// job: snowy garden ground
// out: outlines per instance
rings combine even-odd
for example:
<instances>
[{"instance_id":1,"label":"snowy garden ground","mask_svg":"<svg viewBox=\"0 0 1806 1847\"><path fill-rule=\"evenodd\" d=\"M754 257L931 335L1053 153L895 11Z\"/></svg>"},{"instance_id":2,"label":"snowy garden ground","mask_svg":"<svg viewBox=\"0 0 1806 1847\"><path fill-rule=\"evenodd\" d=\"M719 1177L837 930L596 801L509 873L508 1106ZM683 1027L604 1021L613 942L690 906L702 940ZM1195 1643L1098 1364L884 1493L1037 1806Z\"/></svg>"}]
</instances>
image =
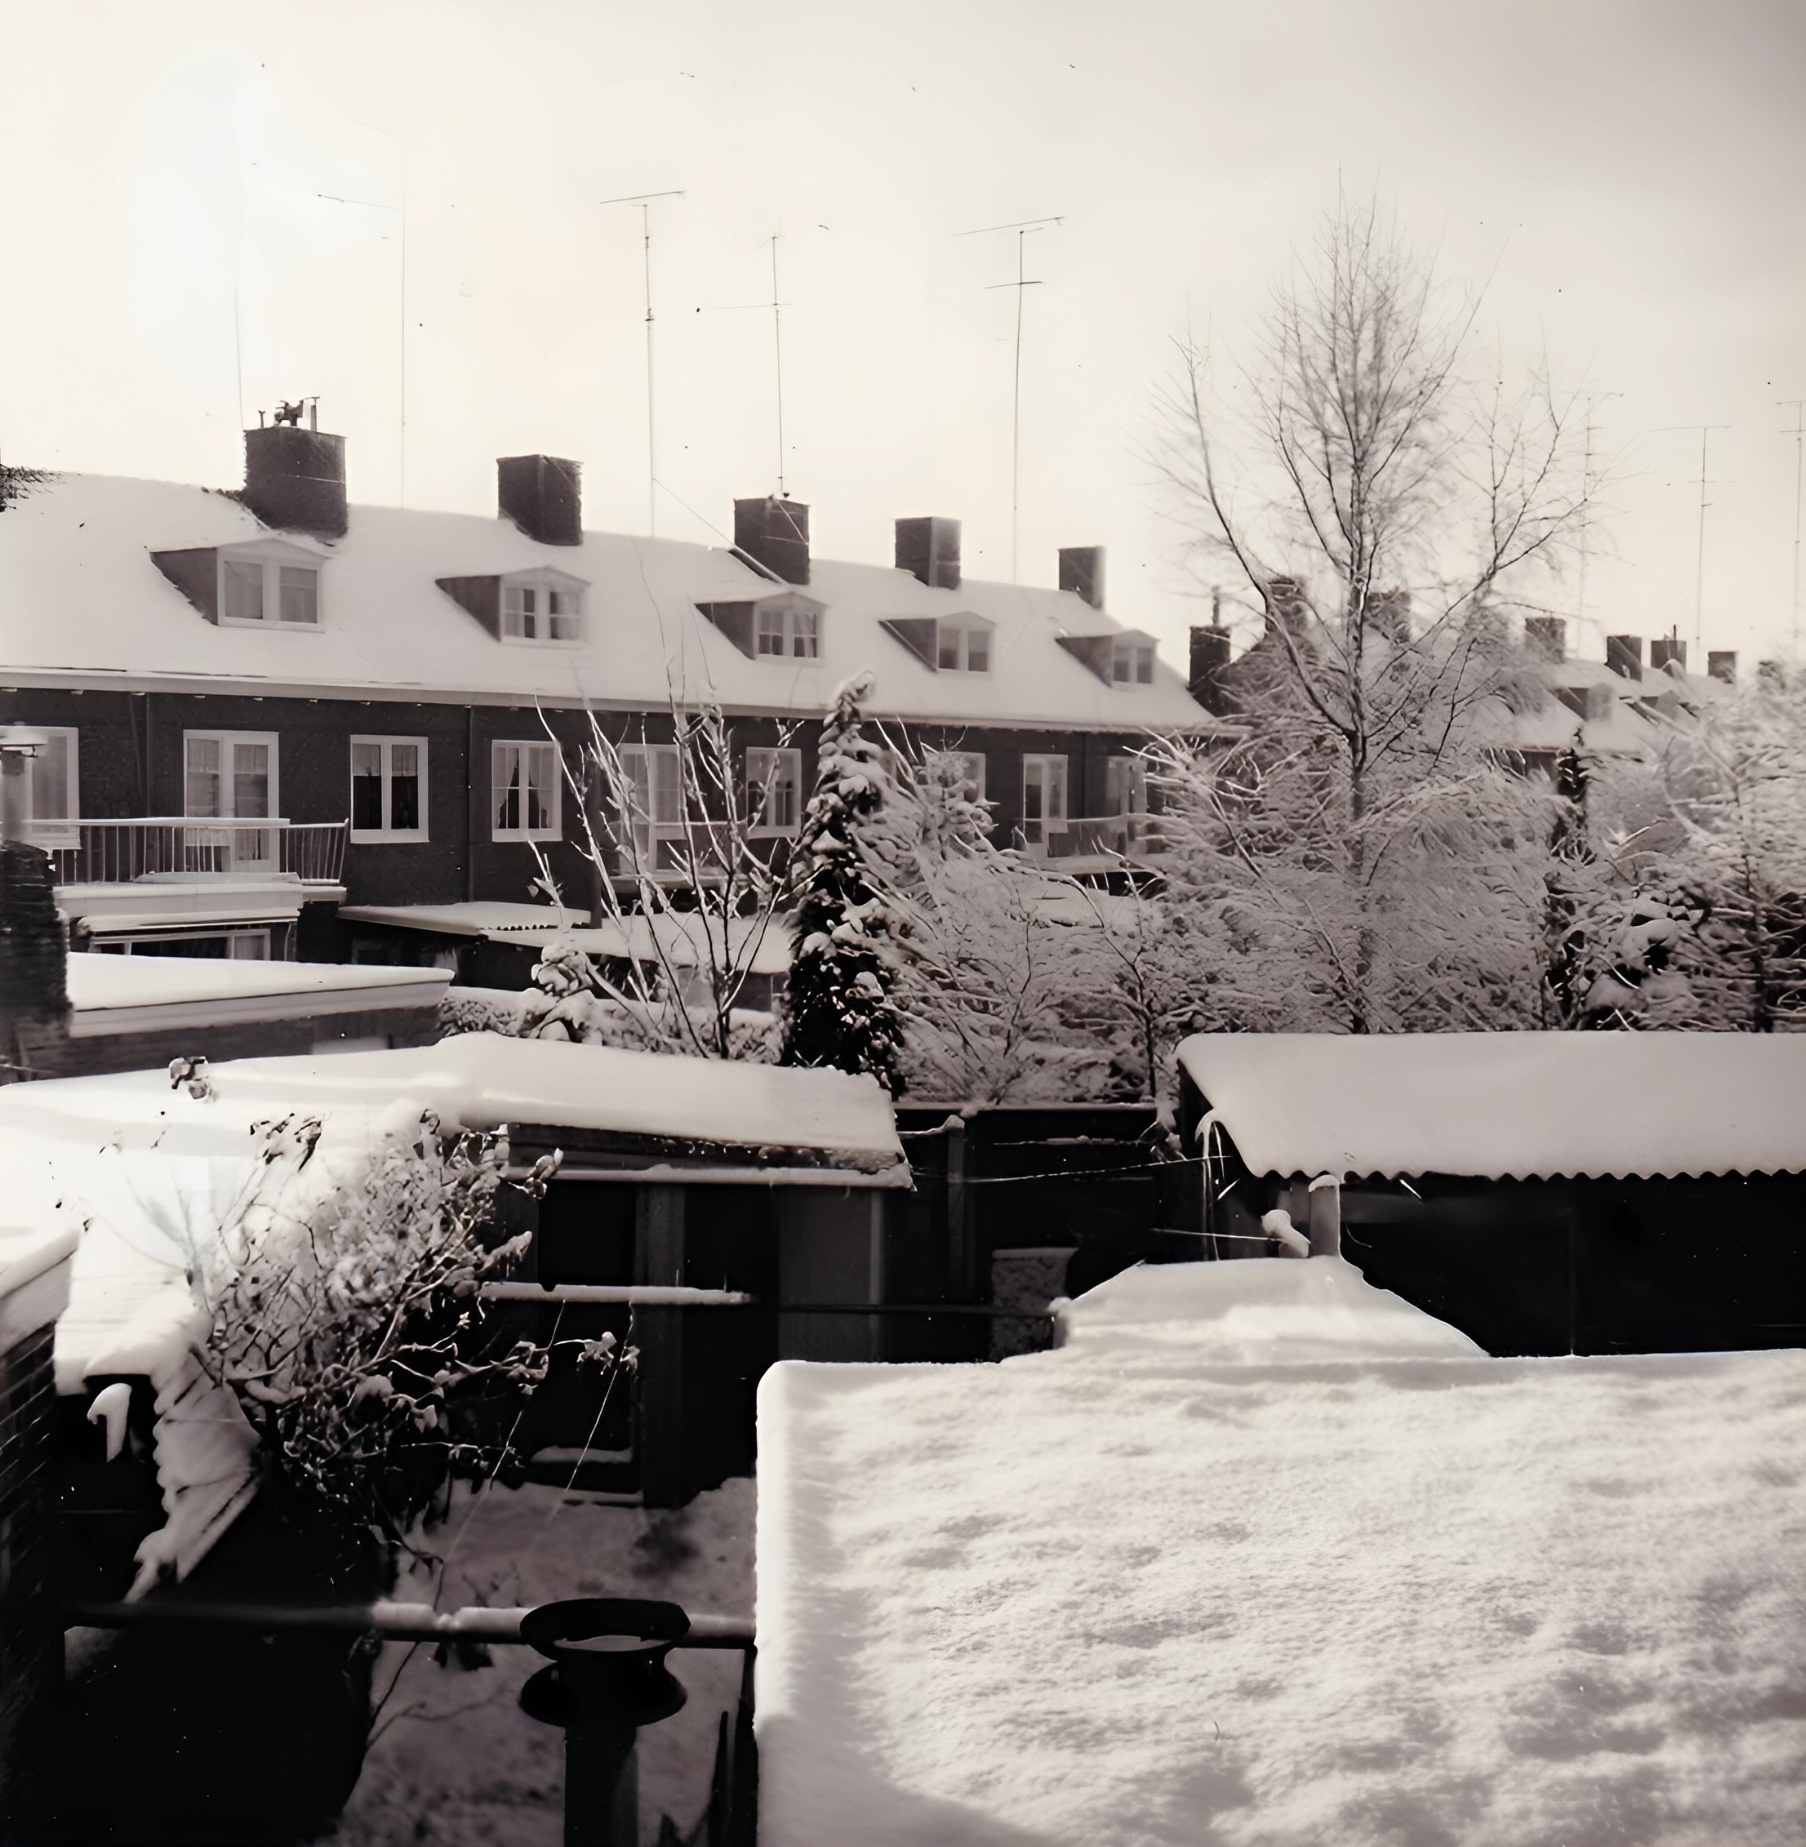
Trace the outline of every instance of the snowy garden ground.
<instances>
[{"instance_id":1,"label":"snowy garden ground","mask_svg":"<svg viewBox=\"0 0 1806 1847\"><path fill-rule=\"evenodd\" d=\"M544 1661L524 1646L495 1647L490 1665L468 1668L436 1662L432 1647L390 1643L378 1668L378 1696L394 1682L359 1783L336 1829L324 1839L335 1847L393 1847L427 1840L435 1847L556 1847L562 1839L562 1733L527 1717L517 1706L520 1686ZM599 1595L669 1599L694 1612L746 1616L752 1609L753 1482L735 1479L673 1513L651 1513L534 1485L458 1497L450 1520L427 1539L447 1561L440 1608L466 1604L531 1605L561 1597ZM643 1733L640 1745L642 1839L656 1841L661 1813L669 1813L686 1839L707 1802L719 1714L734 1708L744 1659L738 1650L679 1650L670 1663L690 1694L682 1712ZM397 1598L431 1597L430 1581L421 1575L398 1586Z\"/></svg>"}]
</instances>

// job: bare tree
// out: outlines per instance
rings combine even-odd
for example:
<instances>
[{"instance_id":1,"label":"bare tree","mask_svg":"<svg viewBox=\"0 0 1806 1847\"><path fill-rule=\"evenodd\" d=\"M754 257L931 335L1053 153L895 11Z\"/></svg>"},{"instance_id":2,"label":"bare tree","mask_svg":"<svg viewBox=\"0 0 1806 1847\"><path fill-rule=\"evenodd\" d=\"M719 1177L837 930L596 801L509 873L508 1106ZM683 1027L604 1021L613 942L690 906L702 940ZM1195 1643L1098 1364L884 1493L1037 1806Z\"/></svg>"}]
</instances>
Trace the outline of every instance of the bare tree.
<instances>
[{"instance_id":1,"label":"bare tree","mask_svg":"<svg viewBox=\"0 0 1806 1847\"><path fill-rule=\"evenodd\" d=\"M582 822L578 850L588 872L590 925L606 933L617 953L562 953L543 964L555 1007L534 1020L535 1031L583 1030L584 999L592 994L603 1003L615 1035L652 1049L727 1059L750 1049L739 1019L757 963L789 935L785 905L788 838L761 825L779 803L800 803L800 791L782 784L776 748L763 777L748 778L747 759L718 708L687 709L673 702L670 742L614 738L593 711L578 763L565 762L563 775ZM540 883L557 898L549 866L540 856ZM779 733L778 747L788 746L794 729Z\"/></svg>"},{"instance_id":2,"label":"bare tree","mask_svg":"<svg viewBox=\"0 0 1806 1847\"><path fill-rule=\"evenodd\" d=\"M1229 672L1230 694L1250 734L1238 757L1238 790L1216 813L1220 833L1284 821L1271 796L1307 822L1299 850L1327 880L1312 924L1348 1031L1398 1024L1382 979L1384 886L1405 858L1431 851L1469 801L1489 744L1500 742L1499 709L1535 699L1509 615L1530 608L1585 514L1587 488L1574 438L1578 397L1557 398L1542 370L1508 392L1498 365L1483 366L1473 338L1477 299L1450 303L1428 256L1406 243L1380 208L1342 201L1324 222L1312 258L1277 293L1254 351L1219 392L1208 354L1187 345L1178 388L1168 397L1158 464L1189 532L1193 562L1216 574L1227 564L1255 594L1266 632Z\"/></svg>"}]
</instances>

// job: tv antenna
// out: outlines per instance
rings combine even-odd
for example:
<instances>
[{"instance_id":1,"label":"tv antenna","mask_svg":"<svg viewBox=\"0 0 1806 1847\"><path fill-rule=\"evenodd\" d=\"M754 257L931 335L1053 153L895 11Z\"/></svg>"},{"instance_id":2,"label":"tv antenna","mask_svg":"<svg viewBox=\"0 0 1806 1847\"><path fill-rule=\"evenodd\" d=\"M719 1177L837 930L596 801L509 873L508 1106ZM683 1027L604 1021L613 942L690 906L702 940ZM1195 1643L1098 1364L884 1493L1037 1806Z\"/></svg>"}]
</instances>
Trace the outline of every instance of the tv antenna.
<instances>
[{"instance_id":1,"label":"tv antenna","mask_svg":"<svg viewBox=\"0 0 1806 1847\"><path fill-rule=\"evenodd\" d=\"M957 233L954 237L965 237L1013 230L1017 233L1018 273L1016 280L1000 284L986 285L987 289L1014 288L1016 295L1013 381L1012 435L1012 462L1011 581L1018 578L1019 518L1020 394L1023 321L1023 291L1030 286L1041 286L1043 279L1025 278L1025 238L1049 225L1063 223L1063 216L1055 215L1028 221L1019 221Z\"/></svg>"},{"instance_id":2,"label":"tv antenna","mask_svg":"<svg viewBox=\"0 0 1806 1847\"><path fill-rule=\"evenodd\" d=\"M407 234L408 221L406 175L404 165L400 204L363 200L320 192L315 195L319 199L359 209L395 213L399 219L398 456L397 506L405 506L407 421L407 291L408 277ZM239 332L239 301L235 292L235 345L239 370L242 423L242 344ZM242 217L240 227L240 263L242 259Z\"/></svg>"},{"instance_id":3,"label":"tv antenna","mask_svg":"<svg viewBox=\"0 0 1806 1847\"><path fill-rule=\"evenodd\" d=\"M1792 429L1780 432L1793 435L1796 440L1796 515L1793 549L1791 641L1794 652L1798 652L1801 636L1801 601L1802 486L1806 483L1806 400L1779 400L1779 407L1792 408L1796 411L1796 422Z\"/></svg>"},{"instance_id":4,"label":"tv antenna","mask_svg":"<svg viewBox=\"0 0 1806 1847\"><path fill-rule=\"evenodd\" d=\"M784 234L774 232L768 240L771 250L772 293L769 301L735 304L711 304L697 307L697 312L734 312L752 309L764 310L769 308L773 318L777 424L777 481L780 498L786 494L785 482L781 332L781 307L787 305L780 300L777 246Z\"/></svg>"},{"instance_id":5,"label":"tv antenna","mask_svg":"<svg viewBox=\"0 0 1806 1847\"><path fill-rule=\"evenodd\" d=\"M1582 501L1579 547L1576 625L1577 634L1585 622L1587 571L1589 560L1594 447L1595 405L1623 396L1621 392L1612 391L1589 394L1585 401Z\"/></svg>"},{"instance_id":6,"label":"tv antenna","mask_svg":"<svg viewBox=\"0 0 1806 1847\"><path fill-rule=\"evenodd\" d=\"M1695 643L1696 655L1703 647L1703 606L1704 550L1707 508L1712 504L1706 499L1706 488L1712 484L1707 473L1709 434L1733 427L1727 424L1696 426L1664 426L1664 431L1698 431L1701 438L1700 473L1698 479L1699 496L1696 550Z\"/></svg>"},{"instance_id":7,"label":"tv antenna","mask_svg":"<svg viewBox=\"0 0 1806 1847\"><path fill-rule=\"evenodd\" d=\"M599 203L604 207L620 204L637 205L642 213L642 230L645 312L649 536L656 536L656 469L654 401L653 332L654 322L650 278L650 240L649 213L650 203L659 199L685 196L681 189L671 189L650 194L621 196Z\"/></svg>"}]
</instances>

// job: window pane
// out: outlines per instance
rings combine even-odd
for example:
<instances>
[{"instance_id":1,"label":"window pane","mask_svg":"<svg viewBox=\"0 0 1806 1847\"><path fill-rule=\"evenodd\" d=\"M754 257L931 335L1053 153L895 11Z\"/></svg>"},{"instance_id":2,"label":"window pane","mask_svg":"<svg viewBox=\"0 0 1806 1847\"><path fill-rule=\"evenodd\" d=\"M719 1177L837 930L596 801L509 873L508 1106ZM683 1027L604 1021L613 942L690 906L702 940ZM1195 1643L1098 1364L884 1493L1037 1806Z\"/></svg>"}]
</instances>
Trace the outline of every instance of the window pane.
<instances>
[{"instance_id":1,"label":"window pane","mask_svg":"<svg viewBox=\"0 0 1806 1847\"><path fill-rule=\"evenodd\" d=\"M1142 684L1151 684L1153 676L1153 650L1144 648L1137 651L1136 662L1136 681Z\"/></svg>"},{"instance_id":2,"label":"window pane","mask_svg":"<svg viewBox=\"0 0 1806 1847\"><path fill-rule=\"evenodd\" d=\"M793 645L792 652L795 657L814 658L817 653L817 613L812 610L797 609L792 612Z\"/></svg>"},{"instance_id":3,"label":"window pane","mask_svg":"<svg viewBox=\"0 0 1806 1847\"><path fill-rule=\"evenodd\" d=\"M1051 822L1065 821L1067 812L1067 791L1066 787L1067 761L1064 757L1054 757L1047 760L1046 818Z\"/></svg>"},{"instance_id":4,"label":"window pane","mask_svg":"<svg viewBox=\"0 0 1806 1847\"><path fill-rule=\"evenodd\" d=\"M527 748L528 770L528 830L536 832L552 829L555 796L556 762L555 754L551 745L535 745Z\"/></svg>"},{"instance_id":5,"label":"window pane","mask_svg":"<svg viewBox=\"0 0 1806 1847\"><path fill-rule=\"evenodd\" d=\"M797 827L800 787L800 754L793 751L776 752L775 773L772 782L772 802L767 824L788 831Z\"/></svg>"},{"instance_id":6,"label":"window pane","mask_svg":"<svg viewBox=\"0 0 1806 1847\"><path fill-rule=\"evenodd\" d=\"M960 647L961 631L955 627L941 625L939 629L937 663L940 670L951 671L958 670L960 663Z\"/></svg>"},{"instance_id":7,"label":"window pane","mask_svg":"<svg viewBox=\"0 0 1806 1847\"><path fill-rule=\"evenodd\" d=\"M201 818L218 817L221 813L221 744L217 738L189 736L185 745L185 814Z\"/></svg>"},{"instance_id":8,"label":"window pane","mask_svg":"<svg viewBox=\"0 0 1806 1847\"><path fill-rule=\"evenodd\" d=\"M233 745L233 815L243 818L264 818L270 816L270 749L267 744L239 742Z\"/></svg>"},{"instance_id":9,"label":"window pane","mask_svg":"<svg viewBox=\"0 0 1806 1847\"><path fill-rule=\"evenodd\" d=\"M1044 811L1043 759L1026 759L1024 767L1024 820L1030 822L1037 822L1042 818Z\"/></svg>"},{"instance_id":10,"label":"window pane","mask_svg":"<svg viewBox=\"0 0 1806 1847\"><path fill-rule=\"evenodd\" d=\"M757 653L761 655L782 655L784 651L785 626L783 609L760 606L757 612Z\"/></svg>"},{"instance_id":11,"label":"window pane","mask_svg":"<svg viewBox=\"0 0 1806 1847\"><path fill-rule=\"evenodd\" d=\"M492 797L496 831L501 832L519 832L521 827L521 754L518 746L498 744L493 747L492 770Z\"/></svg>"},{"instance_id":12,"label":"window pane","mask_svg":"<svg viewBox=\"0 0 1806 1847\"><path fill-rule=\"evenodd\" d=\"M352 744L352 828L359 831L380 831L384 825L382 802L382 746L376 743L362 742Z\"/></svg>"},{"instance_id":13,"label":"window pane","mask_svg":"<svg viewBox=\"0 0 1806 1847\"><path fill-rule=\"evenodd\" d=\"M315 625L318 619L317 598L318 572L311 568L282 566L280 570L279 617L282 622Z\"/></svg>"},{"instance_id":14,"label":"window pane","mask_svg":"<svg viewBox=\"0 0 1806 1847\"><path fill-rule=\"evenodd\" d=\"M261 621L264 617L263 595L264 567L260 562L228 559L222 562L222 617L235 621Z\"/></svg>"},{"instance_id":15,"label":"window pane","mask_svg":"<svg viewBox=\"0 0 1806 1847\"><path fill-rule=\"evenodd\" d=\"M989 635L981 630L972 630L967 633L967 670L976 673L989 672Z\"/></svg>"},{"instance_id":16,"label":"window pane","mask_svg":"<svg viewBox=\"0 0 1806 1847\"><path fill-rule=\"evenodd\" d=\"M1129 650L1119 646L1112 651L1112 679L1116 682L1126 682L1130 676Z\"/></svg>"},{"instance_id":17,"label":"window pane","mask_svg":"<svg viewBox=\"0 0 1806 1847\"><path fill-rule=\"evenodd\" d=\"M420 784L418 775L411 772L404 774L398 767L392 774L390 788L391 813L389 825L395 831L417 830L421 827L419 794ZM409 756L415 755L411 747L407 747ZM396 759L399 763L400 751L398 747Z\"/></svg>"},{"instance_id":18,"label":"window pane","mask_svg":"<svg viewBox=\"0 0 1806 1847\"><path fill-rule=\"evenodd\" d=\"M653 750L654 788L653 793L653 820L661 826L681 826L683 811L679 753L675 746L657 746Z\"/></svg>"},{"instance_id":19,"label":"window pane","mask_svg":"<svg viewBox=\"0 0 1806 1847\"><path fill-rule=\"evenodd\" d=\"M31 814L35 820L72 820L69 796L69 737L62 735L51 735L47 743L39 745L35 756L28 760L28 769Z\"/></svg>"},{"instance_id":20,"label":"window pane","mask_svg":"<svg viewBox=\"0 0 1806 1847\"><path fill-rule=\"evenodd\" d=\"M746 811L749 825L756 828L765 825L770 793L774 753L764 749L749 749L746 755Z\"/></svg>"}]
</instances>

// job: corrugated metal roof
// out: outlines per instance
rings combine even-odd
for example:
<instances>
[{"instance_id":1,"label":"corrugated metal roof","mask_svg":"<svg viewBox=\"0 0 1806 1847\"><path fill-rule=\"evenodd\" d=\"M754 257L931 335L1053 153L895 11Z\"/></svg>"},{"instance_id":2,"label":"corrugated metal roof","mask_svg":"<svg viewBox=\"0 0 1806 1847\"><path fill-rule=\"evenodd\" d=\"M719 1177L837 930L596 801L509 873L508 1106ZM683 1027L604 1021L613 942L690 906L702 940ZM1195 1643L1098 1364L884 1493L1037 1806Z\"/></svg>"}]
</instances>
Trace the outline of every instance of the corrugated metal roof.
<instances>
[{"instance_id":1,"label":"corrugated metal roof","mask_svg":"<svg viewBox=\"0 0 1806 1847\"><path fill-rule=\"evenodd\" d=\"M1411 1035L1195 1035L1179 1046L1180 1061L1248 1166L1257 1173L1404 1176L1435 1173L1479 1177L1627 1176L1666 1177L1806 1171L1806 1034L1502 1032Z\"/></svg>"}]
</instances>

